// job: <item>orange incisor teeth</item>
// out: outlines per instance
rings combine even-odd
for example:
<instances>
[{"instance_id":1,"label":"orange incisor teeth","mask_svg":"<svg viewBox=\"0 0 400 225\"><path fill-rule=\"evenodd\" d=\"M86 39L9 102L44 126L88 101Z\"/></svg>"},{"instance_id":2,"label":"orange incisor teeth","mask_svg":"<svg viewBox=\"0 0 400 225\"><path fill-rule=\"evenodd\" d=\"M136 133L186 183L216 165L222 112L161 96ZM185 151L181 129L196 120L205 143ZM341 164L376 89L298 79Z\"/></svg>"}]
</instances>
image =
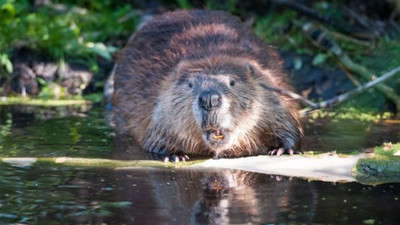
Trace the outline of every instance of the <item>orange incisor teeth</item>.
<instances>
[{"instance_id":1,"label":"orange incisor teeth","mask_svg":"<svg viewBox=\"0 0 400 225\"><path fill-rule=\"evenodd\" d=\"M212 138L217 139L223 139L224 137L224 135L217 135L219 136L215 136Z\"/></svg>"}]
</instances>

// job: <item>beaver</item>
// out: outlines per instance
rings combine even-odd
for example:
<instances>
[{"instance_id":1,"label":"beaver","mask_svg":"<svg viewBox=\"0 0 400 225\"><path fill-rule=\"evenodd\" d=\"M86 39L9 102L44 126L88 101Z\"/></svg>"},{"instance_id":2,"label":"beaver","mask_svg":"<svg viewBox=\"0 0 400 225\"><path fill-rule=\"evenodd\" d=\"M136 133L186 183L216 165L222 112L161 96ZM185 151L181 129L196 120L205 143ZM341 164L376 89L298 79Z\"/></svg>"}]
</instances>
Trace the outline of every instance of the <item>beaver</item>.
<instances>
[{"instance_id":1,"label":"beaver","mask_svg":"<svg viewBox=\"0 0 400 225\"><path fill-rule=\"evenodd\" d=\"M134 137L144 150L152 153L194 155L222 157L237 157L266 154L298 153L301 144L302 130L298 117L298 105L295 100L272 91L270 87L292 90L278 54L273 48L269 47L235 16L219 11L195 10L169 12L154 18L138 30L120 53L115 73L113 101L115 121L117 132L126 133Z\"/></svg>"}]
</instances>

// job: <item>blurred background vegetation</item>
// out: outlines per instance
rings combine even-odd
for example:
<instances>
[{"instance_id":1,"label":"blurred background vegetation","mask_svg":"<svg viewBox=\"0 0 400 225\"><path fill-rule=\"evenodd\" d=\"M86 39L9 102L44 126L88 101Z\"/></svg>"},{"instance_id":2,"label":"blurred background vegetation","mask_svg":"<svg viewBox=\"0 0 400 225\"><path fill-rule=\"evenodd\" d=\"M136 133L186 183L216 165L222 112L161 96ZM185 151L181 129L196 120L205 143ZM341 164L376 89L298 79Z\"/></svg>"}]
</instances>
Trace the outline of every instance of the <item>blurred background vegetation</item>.
<instances>
[{"instance_id":1,"label":"blurred background vegetation","mask_svg":"<svg viewBox=\"0 0 400 225\"><path fill-rule=\"evenodd\" d=\"M27 99L60 99L81 98L89 94L100 99L108 75L112 67L115 53L122 48L132 33L144 18L177 9L209 9L226 11L238 16L246 23L251 25L258 36L277 48L285 60L285 66L297 91L304 96L315 101L331 98L354 88L400 65L400 16L399 9L400 1L394 0L351 1L337 0L333 1L319 0L315 1L301 0L257 0L249 1L227 0L220 1L202 0L155 0L151 1L139 0L105 0L101 1L89 0L0 0L0 92L3 97L2 102L17 96ZM373 89L345 103L342 107L381 111L397 112L400 100L388 97L387 93ZM365 68L372 76L361 76L358 71L347 67L333 51L319 41L326 37L339 48L358 66ZM400 96L400 77L397 76L385 84L386 89ZM306 26L313 28L313 34L305 30Z\"/></svg>"}]
</instances>

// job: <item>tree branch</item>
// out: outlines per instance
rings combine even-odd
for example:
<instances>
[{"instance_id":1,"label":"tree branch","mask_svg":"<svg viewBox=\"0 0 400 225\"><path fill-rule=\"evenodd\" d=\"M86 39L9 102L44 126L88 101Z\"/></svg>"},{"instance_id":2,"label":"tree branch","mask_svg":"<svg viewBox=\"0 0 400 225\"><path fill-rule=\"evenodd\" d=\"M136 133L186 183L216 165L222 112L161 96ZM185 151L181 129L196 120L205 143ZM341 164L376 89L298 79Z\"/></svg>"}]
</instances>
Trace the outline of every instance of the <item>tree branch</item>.
<instances>
[{"instance_id":1,"label":"tree branch","mask_svg":"<svg viewBox=\"0 0 400 225\"><path fill-rule=\"evenodd\" d=\"M316 109L332 107L334 105L340 103L344 101L373 87L393 77L397 74L400 74L400 66L392 70L371 81L364 84L352 90L330 99L317 103L311 101L304 97L293 92L276 87L272 87L264 84L260 84L264 89L276 92L294 99L297 100L310 107L311 109L306 112L311 111Z\"/></svg>"},{"instance_id":2,"label":"tree branch","mask_svg":"<svg viewBox=\"0 0 400 225\"><path fill-rule=\"evenodd\" d=\"M387 80L400 72L400 66L399 66L375 79L360 86L355 89L325 101L318 103L317 102L317 107L313 109L321 108L325 108L333 106L333 105L344 101L350 98L351 97L366 91L367 90Z\"/></svg>"},{"instance_id":3,"label":"tree branch","mask_svg":"<svg viewBox=\"0 0 400 225\"><path fill-rule=\"evenodd\" d=\"M325 50L332 52L340 61L347 69L357 74L365 80L372 80L374 74L368 69L362 65L356 63L348 57L348 55L344 52L342 50L336 42L329 38L326 32L310 23L305 23L307 24L302 25L302 29L310 40L318 47ZM376 86L377 90L384 94L396 105L396 109L400 112L400 99L396 92L391 87L381 83L378 83Z\"/></svg>"},{"instance_id":4,"label":"tree branch","mask_svg":"<svg viewBox=\"0 0 400 225\"><path fill-rule=\"evenodd\" d=\"M297 100L310 107L313 108L313 109L318 107L318 104L315 103L300 95L293 92L276 87L269 86L265 84L260 83L259 85L265 89L271 91L277 92L279 94L287 96L293 99Z\"/></svg>"}]
</instances>

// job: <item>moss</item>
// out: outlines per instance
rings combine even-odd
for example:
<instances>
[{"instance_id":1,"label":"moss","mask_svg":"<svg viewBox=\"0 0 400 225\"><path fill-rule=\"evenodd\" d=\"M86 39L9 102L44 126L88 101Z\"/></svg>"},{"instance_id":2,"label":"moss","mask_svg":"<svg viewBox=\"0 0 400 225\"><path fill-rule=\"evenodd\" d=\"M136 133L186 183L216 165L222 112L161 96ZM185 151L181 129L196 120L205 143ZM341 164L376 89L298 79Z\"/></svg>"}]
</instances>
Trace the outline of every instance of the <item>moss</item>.
<instances>
[{"instance_id":1,"label":"moss","mask_svg":"<svg viewBox=\"0 0 400 225\"><path fill-rule=\"evenodd\" d=\"M367 175L372 175L374 176L386 173L395 173L400 174L400 157L390 156L381 156L379 155L372 158L363 158L359 160L356 166L357 168L357 172Z\"/></svg>"},{"instance_id":2,"label":"moss","mask_svg":"<svg viewBox=\"0 0 400 225\"><path fill-rule=\"evenodd\" d=\"M4 158L0 158L3 162L8 163L12 165L19 166L31 166L37 163L49 163L55 165L63 165L85 167L92 167L115 168L123 167L144 168L168 168L183 167L187 167L191 165L203 162L205 160L195 160L184 162L175 163L171 162L166 163L162 161L152 160L118 160L95 158L78 158L66 157L44 158L10 158L6 157Z\"/></svg>"},{"instance_id":3,"label":"moss","mask_svg":"<svg viewBox=\"0 0 400 225\"><path fill-rule=\"evenodd\" d=\"M383 156L389 156L387 157L394 156L394 154L400 151L400 143L397 143L393 144L390 142L386 143L385 143L381 146L375 148L375 154ZM398 158L400 159L400 157L395 157Z\"/></svg>"},{"instance_id":4,"label":"moss","mask_svg":"<svg viewBox=\"0 0 400 225\"><path fill-rule=\"evenodd\" d=\"M400 150L400 143L393 144L391 143L384 143L383 145L374 149L375 153L375 156L371 158L361 158L356 165L355 171L357 180L363 183L374 184L384 183L391 182L400 182L400 156L393 155Z\"/></svg>"},{"instance_id":5,"label":"moss","mask_svg":"<svg viewBox=\"0 0 400 225\"><path fill-rule=\"evenodd\" d=\"M361 109L353 107L341 107L336 109L334 110L336 111L332 111L328 109L317 110L313 112L308 115L313 121L313 119L324 118L329 118L335 120L358 120L364 122L377 122L381 120L385 120L390 118L393 117L393 113L387 112L380 113L374 108L365 108Z\"/></svg>"},{"instance_id":6,"label":"moss","mask_svg":"<svg viewBox=\"0 0 400 225\"><path fill-rule=\"evenodd\" d=\"M99 92L100 93L93 93L86 95L83 96L84 99L89 101L93 103L98 103L102 102L103 98L103 93Z\"/></svg>"},{"instance_id":7,"label":"moss","mask_svg":"<svg viewBox=\"0 0 400 225\"><path fill-rule=\"evenodd\" d=\"M385 156L379 155L372 158L364 158L359 160L356 166L356 178L360 183L377 184L391 182L400 182L400 157L396 156Z\"/></svg>"},{"instance_id":8,"label":"moss","mask_svg":"<svg viewBox=\"0 0 400 225\"><path fill-rule=\"evenodd\" d=\"M87 100L81 98L71 99L56 100L54 99L46 99L48 100L31 98L24 99L21 97L3 97L0 101L0 105L16 105L37 106L41 106L48 107L57 106L78 105L90 104L91 102Z\"/></svg>"},{"instance_id":9,"label":"moss","mask_svg":"<svg viewBox=\"0 0 400 225\"><path fill-rule=\"evenodd\" d=\"M164 162L152 160L137 160L129 161L115 160L107 159L85 158L65 158L61 157L61 158L50 159L52 160L56 163L67 165L95 167L106 167L110 168L123 167L153 167L157 168L162 167L170 167L172 163L169 163L165 164Z\"/></svg>"}]
</instances>

